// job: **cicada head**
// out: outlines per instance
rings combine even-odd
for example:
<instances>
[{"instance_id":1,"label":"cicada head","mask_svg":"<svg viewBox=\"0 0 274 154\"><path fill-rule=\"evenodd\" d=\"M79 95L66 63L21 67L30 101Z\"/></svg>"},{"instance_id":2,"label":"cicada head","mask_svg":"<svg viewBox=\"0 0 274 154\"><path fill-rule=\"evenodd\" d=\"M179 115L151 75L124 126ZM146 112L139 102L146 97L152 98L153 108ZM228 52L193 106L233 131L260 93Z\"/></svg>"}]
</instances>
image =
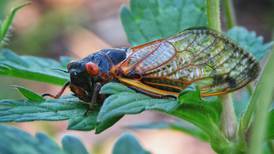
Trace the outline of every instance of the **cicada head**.
<instances>
[{"instance_id":1,"label":"cicada head","mask_svg":"<svg viewBox=\"0 0 274 154\"><path fill-rule=\"evenodd\" d=\"M94 97L94 93L98 93L98 86L96 89L96 86L99 82L101 86L102 85L107 82L111 80L112 78L110 71L112 67L120 62L125 59L126 55L126 51L125 47L120 49L105 49L101 50L82 59L78 61L72 62L68 64L67 68L70 75L70 87L72 91L77 97L86 102L90 102L93 96Z\"/></svg>"},{"instance_id":2,"label":"cicada head","mask_svg":"<svg viewBox=\"0 0 274 154\"><path fill-rule=\"evenodd\" d=\"M90 76L86 68L86 64L81 61L76 61L68 64L67 68L70 75L70 87L72 92L78 97L82 100L87 102L91 100L91 95L93 83L94 82L92 78Z\"/></svg>"}]
</instances>

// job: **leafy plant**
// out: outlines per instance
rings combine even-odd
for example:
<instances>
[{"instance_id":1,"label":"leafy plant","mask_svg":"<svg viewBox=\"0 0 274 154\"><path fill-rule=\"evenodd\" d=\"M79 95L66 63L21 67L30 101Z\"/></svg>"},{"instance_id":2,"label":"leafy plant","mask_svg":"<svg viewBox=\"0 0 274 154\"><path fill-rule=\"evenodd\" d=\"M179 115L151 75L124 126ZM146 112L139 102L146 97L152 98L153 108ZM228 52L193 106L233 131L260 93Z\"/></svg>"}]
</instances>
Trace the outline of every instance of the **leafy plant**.
<instances>
[{"instance_id":1,"label":"leafy plant","mask_svg":"<svg viewBox=\"0 0 274 154\"><path fill-rule=\"evenodd\" d=\"M144 149L143 149L136 138L132 135L127 133L125 133L118 139L114 146L112 153L115 154L125 154L123 153L132 154L149 154L151 153Z\"/></svg>"},{"instance_id":2,"label":"leafy plant","mask_svg":"<svg viewBox=\"0 0 274 154\"><path fill-rule=\"evenodd\" d=\"M56 154L88 154L88 153L83 144L76 138L72 136L65 136L62 140L62 148L58 145L48 137L45 135L41 133L36 134L34 138L29 134L19 129L7 126L0 125L0 129L1 133L0 136L1 140L0 145L0 153L19 153L38 154L36 153L43 154L53 153Z\"/></svg>"},{"instance_id":3,"label":"leafy plant","mask_svg":"<svg viewBox=\"0 0 274 154\"><path fill-rule=\"evenodd\" d=\"M19 92L25 96L27 100L0 100L0 122L44 120L54 121L61 120L68 120L69 124L68 129L83 130L95 130L97 134L110 127L126 114L136 114L146 110L156 110L178 118L192 124L191 127L183 122L178 125L174 123L165 124L165 128L173 128L209 142L214 150L219 153L262 153L263 149L271 150L269 146L263 146L265 142L269 143L273 138L273 109L269 110L273 97L274 82L273 84L274 73L271 69L274 61L274 54L270 53L268 61L265 67L254 91L250 90L245 102L245 107L240 108L236 106L233 108L230 95L223 97L213 97L205 99L200 97L200 91L194 87L190 87L181 92L178 100L168 99L155 99L138 93L119 83L109 83L103 86L100 93L110 95L104 102L100 108L95 107L92 111L87 112L87 106L76 98L70 95L57 99L45 99L40 97L32 91L22 87L18 87ZM129 41L133 46L164 37L166 37L190 27L205 26L221 32L221 26L218 0L180 0L182 1L174 0L165 1L153 0L149 1L143 0L130 0L130 7L123 6L121 10L121 19ZM58 62L50 59L27 56L19 56L7 49L1 49L0 54L0 75L5 75L60 85L64 84L68 79L68 75L57 69L64 70L70 58L63 58ZM259 60L267 54L273 42L264 44L262 38L242 27L237 27L233 21L235 20L229 0L225 0L225 8L229 10L225 18L230 21L228 27L234 27L227 32L227 36L236 42L252 54ZM121 142L130 139L131 144L137 145L134 152L138 149L144 153L148 153L141 148L131 136L127 135L117 142L114 152L121 150ZM229 127L226 122L235 121L235 126ZM238 119L234 119L235 115L234 109L238 111ZM227 135L227 130L232 130L232 135ZM190 13L192 18L188 18ZM248 89L252 89L251 85Z\"/></svg>"}]
</instances>

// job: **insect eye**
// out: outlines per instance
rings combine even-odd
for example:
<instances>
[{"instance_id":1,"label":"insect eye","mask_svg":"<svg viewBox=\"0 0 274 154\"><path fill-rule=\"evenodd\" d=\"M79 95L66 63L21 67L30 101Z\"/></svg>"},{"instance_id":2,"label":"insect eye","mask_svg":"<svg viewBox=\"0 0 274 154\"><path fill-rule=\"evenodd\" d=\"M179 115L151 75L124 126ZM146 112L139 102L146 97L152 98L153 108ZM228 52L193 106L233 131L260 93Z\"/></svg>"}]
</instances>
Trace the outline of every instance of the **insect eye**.
<instances>
[{"instance_id":1,"label":"insect eye","mask_svg":"<svg viewBox=\"0 0 274 154\"><path fill-rule=\"evenodd\" d=\"M70 70L73 66L74 68L77 63L76 61L71 61L71 62L67 64L67 70Z\"/></svg>"},{"instance_id":2,"label":"insect eye","mask_svg":"<svg viewBox=\"0 0 274 154\"><path fill-rule=\"evenodd\" d=\"M71 71L71 76L74 77L78 77L79 73L75 71L73 71L72 73Z\"/></svg>"},{"instance_id":3,"label":"insect eye","mask_svg":"<svg viewBox=\"0 0 274 154\"><path fill-rule=\"evenodd\" d=\"M92 62L87 63L85 65L86 71L87 71L89 75L93 76L97 76L99 74L99 70L98 65Z\"/></svg>"}]
</instances>

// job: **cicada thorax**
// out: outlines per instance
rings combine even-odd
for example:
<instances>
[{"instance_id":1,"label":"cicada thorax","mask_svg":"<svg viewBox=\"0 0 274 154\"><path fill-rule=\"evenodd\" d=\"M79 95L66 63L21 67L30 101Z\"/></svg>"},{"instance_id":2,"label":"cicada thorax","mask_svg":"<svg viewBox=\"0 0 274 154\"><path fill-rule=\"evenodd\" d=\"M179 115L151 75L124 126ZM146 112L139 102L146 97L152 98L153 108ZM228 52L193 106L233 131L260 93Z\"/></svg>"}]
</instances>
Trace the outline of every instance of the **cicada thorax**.
<instances>
[{"instance_id":1,"label":"cicada thorax","mask_svg":"<svg viewBox=\"0 0 274 154\"><path fill-rule=\"evenodd\" d=\"M68 71L70 74L70 86L71 90L77 97L86 102L92 102L89 104L94 104L94 102L98 101L99 93L100 88L106 83L112 81L113 77L110 71L111 68L119 63L125 59L126 57L127 48L122 48L118 49L112 48L114 49L104 49L88 56L78 61L73 62L68 65Z\"/></svg>"},{"instance_id":2,"label":"cicada thorax","mask_svg":"<svg viewBox=\"0 0 274 154\"><path fill-rule=\"evenodd\" d=\"M166 39L159 40L135 47L129 49L126 59L115 67L115 71L120 73L116 77L122 82L142 91L159 95L170 95L177 96L179 92L191 84L194 84L200 88L202 97L203 96L221 95L238 89L244 86L257 77L259 70L259 65L253 57L247 52L221 34L208 29L190 29Z\"/></svg>"}]
</instances>

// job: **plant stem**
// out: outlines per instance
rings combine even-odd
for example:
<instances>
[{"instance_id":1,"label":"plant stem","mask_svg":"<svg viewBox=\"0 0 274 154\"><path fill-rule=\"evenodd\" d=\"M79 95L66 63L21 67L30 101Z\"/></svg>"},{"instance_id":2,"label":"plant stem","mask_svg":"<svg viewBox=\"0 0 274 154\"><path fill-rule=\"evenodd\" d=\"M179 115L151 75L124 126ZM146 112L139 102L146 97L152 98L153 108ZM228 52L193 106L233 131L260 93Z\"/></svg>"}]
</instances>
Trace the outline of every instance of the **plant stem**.
<instances>
[{"instance_id":1,"label":"plant stem","mask_svg":"<svg viewBox=\"0 0 274 154\"><path fill-rule=\"evenodd\" d=\"M247 118L243 120L247 121L243 124L249 124L251 120L252 111L255 111L253 127L252 127L250 144L249 145L249 152L247 153L254 154L258 154L263 153L263 145L265 137L268 119L269 107L271 105L272 101L272 96L274 88L274 81L273 83L274 73L273 69L274 63L274 47L273 50L261 76L261 77L257 84L256 88L252 97L250 103L247 113L248 113L248 117L244 117ZM244 128L249 128L246 126L244 126Z\"/></svg>"},{"instance_id":2,"label":"plant stem","mask_svg":"<svg viewBox=\"0 0 274 154\"><path fill-rule=\"evenodd\" d=\"M229 95L220 96L220 97L222 100L223 105L222 103L223 110L221 116L221 127L222 131L225 135L227 138L232 139L235 137L236 130L237 126L236 115L235 113L233 104L231 95L227 94Z\"/></svg>"},{"instance_id":3,"label":"plant stem","mask_svg":"<svg viewBox=\"0 0 274 154\"><path fill-rule=\"evenodd\" d=\"M233 0L224 0L224 8L226 17L226 21L227 29L230 29L236 25L236 21L235 12L233 5Z\"/></svg>"},{"instance_id":4,"label":"plant stem","mask_svg":"<svg viewBox=\"0 0 274 154\"><path fill-rule=\"evenodd\" d=\"M231 139L234 138L237 126L236 116L235 113L231 96L229 93L228 95L226 95L219 98L222 100L222 106L223 110L221 116L222 122L221 127L223 132L226 137ZM221 32L220 10L220 5L219 0L207 0L208 26L213 29L217 31Z\"/></svg>"},{"instance_id":5,"label":"plant stem","mask_svg":"<svg viewBox=\"0 0 274 154\"><path fill-rule=\"evenodd\" d=\"M208 20L208 24L209 28L211 28L217 31L221 32L221 28L220 13L220 5L219 0L207 0L207 8Z\"/></svg>"}]
</instances>

